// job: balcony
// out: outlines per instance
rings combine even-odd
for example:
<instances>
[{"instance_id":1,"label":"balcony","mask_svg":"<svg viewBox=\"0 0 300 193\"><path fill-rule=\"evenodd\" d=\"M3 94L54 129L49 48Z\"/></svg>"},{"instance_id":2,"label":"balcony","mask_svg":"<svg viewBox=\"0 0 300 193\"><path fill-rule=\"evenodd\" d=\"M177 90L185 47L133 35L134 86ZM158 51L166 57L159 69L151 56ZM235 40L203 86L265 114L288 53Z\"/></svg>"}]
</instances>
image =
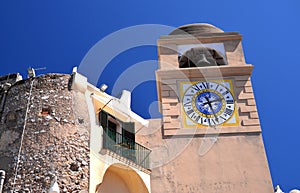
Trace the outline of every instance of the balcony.
<instances>
[{"instance_id":1,"label":"balcony","mask_svg":"<svg viewBox=\"0 0 300 193\"><path fill-rule=\"evenodd\" d=\"M149 158L151 151L145 147L137 143L133 140L117 132L113 129L106 127L105 129L104 127L103 140L103 148L111 151L127 159L144 168L145 169L149 169Z\"/></svg>"}]
</instances>

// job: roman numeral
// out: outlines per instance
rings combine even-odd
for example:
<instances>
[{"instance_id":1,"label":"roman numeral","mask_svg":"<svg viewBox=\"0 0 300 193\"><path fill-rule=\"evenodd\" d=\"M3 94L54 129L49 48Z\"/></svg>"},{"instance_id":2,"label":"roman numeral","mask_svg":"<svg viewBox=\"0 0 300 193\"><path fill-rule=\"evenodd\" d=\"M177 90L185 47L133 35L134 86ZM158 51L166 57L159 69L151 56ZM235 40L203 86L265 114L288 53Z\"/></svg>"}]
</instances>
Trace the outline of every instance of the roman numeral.
<instances>
[{"instance_id":1,"label":"roman numeral","mask_svg":"<svg viewBox=\"0 0 300 193\"><path fill-rule=\"evenodd\" d=\"M193 105L191 103L191 101L189 101L185 103L184 106L184 107Z\"/></svg>"},{"instance_id":2,"label":"roman numeral","mask_svg":"<svg viewBox=\"0 0 300 193\"><path fill-rule=\"evenodd\" d=\"M206 82L202 82L202 84L205 89L209 89L209 84Z\"/></svg>"},{"instance_id":3,"label":"roman numeral","mask_svg":"<svg viewBox=\"0 0 300 193\"><path fill-rule=\"evenodd\" d=\"M208 124L211 125L210 120L211 119L206 119L208 120Z\"/></svg>"},{"instance_id":4,"label":"roman numeral","mask_svg":"<svg viewBox=\"0 0 300 193\"><path fill-rule=\"evenodd\" d=\"M221 94L224 96L230 92L226 90L226 91Z\"/></svg>"},{"instance_id":5,"label":"roman numeral","mask_svg":"<svg viewBox=\"0 0 300 193\"><path fill-rule=\"evenodd\" d=\"M222 118L224 120L225 120L227 119L222 116L219 117Z\"/></svg>"},{"instance_id":6,"label":"roman numeral","mask_svg":"<svg viewBox=\"0 0 300 193\"><path fill-rule=\"evenodd\" d=\"M212 121L215 126L216 124L216 123L212 118L211 121Z\"/></svg>"},{"instance_id":7,"label":"roman numeral","mask_svg":"<svg viewBox=\"0 0 300 193\"><path fill-rule=\"evenodd\" d=\"M199 114L195 119L196 122L198 122L200 118Z\"/></svg>"},{"instance_id":8,"label":"roman numeral","mask_svg":"<svg viewBox=\"0 0 300 193\"><path fill-rule=\"evenodd\" d=\"M185 112L189 115L195 112L193 111L195 110L191 109Z\"/></svg>"},{"instance_id":9,"label":"roman numeral","mask_svg":"<svg viewBox=\"0 0 300 193\"><path fill-rule=\"evenodd\" d=\"M192 86L193 89L197 91L201 90L201 88L196 84Z\"/></svg>"},{"instance_id":10,"label":"roman numeral","mask_svg":"<svg viewBox=\"0 0 300 193\"><path fill-rule=\"evenodd\" d=\"M229 104L234 104L234 100L226 100L226 103Z\"/></svg>"},{"instance_id":11,"label":"roman numeral","mask_svg":"<svg viewBox=\"0 0 300 193\"><path fill-rule=\"evenodd\" d=\"M224 113L230 116L233 112L233 110L228 108L226 108Z\"/></svg>"},{"instance_id":12,"label":"roman numeral","mask_svg":"<svg viewBox=\"0 0 300 193\"><path fill-rule=\"evenodd\" d=\"M215 89L216 91L218 89L219 85L217 85Z\"/></svg>"}]
</instances>

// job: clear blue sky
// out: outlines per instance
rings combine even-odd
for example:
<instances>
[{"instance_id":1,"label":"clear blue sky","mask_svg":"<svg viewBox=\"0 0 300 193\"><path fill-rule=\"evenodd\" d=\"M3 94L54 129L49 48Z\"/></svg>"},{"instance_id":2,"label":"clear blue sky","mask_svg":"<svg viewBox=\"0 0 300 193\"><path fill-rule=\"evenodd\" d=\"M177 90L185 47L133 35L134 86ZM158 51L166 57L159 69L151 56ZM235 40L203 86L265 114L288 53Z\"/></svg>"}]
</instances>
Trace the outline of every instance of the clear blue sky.
<instances>
[{"instance_id":1,"label":"clear blue sky","mask_svg":"<svg viewBox=\"0 0 300 193\"><path fill-rule=\"evenodd\" d=\"M152 0L107 1L53 0L9 0L1 0L0 8L0 74L19 72L25 76L27 67L47 67L47 70L38 72L43 73L51 72L70 73L73 66L78 66L89 49L100 40L113 32L129 26L141 24L162 24L176 27L186 24L198 22L210 23L226 31L238 31L244 36L243 45L247 63L252 63L255 67L252 79L263 131L263 135L272 176L274 185L279 184L286 193L293 188L300 188L300 150L300 126L298 125L300 104L299 100L300 90L299 82L300 61L299 57L300 29L300 1L296 0L277 1L267 0L254 0L250 1L232 0L223 1L219 0L211 1L196 0L188 1ZM146 46L141 48L130 49L114 58L111 62L112 69L106 69L107 75L100 76L100 82L104 81L111 86L124 69L138 62L157 59L156 47ZM142 101L142 104L133 104L133 109L144 117L150 117L147 107L155 97L155 85L153 80L142 84L133 91L135 101ZM144 99L142 95L144 89L152 90L153 94ZM119 71L114 72L113 68L119 67Z\"/></svg>"}]
</instances>

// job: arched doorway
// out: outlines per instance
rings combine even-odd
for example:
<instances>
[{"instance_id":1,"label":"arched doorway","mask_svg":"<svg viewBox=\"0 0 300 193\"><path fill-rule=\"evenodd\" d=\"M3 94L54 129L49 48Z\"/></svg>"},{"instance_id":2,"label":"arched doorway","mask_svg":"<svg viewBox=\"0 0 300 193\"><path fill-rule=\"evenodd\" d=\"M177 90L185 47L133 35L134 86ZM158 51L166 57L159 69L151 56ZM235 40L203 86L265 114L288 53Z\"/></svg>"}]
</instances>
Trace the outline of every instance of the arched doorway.
<instances>
[{"instance_id":1,"label":"arched doorway","mask_svg":"<svg viewBox=\"0 0 300 193\"><path fill-rule=\"evenodd\" d=\"M106 170L102 183L98 185L97 189L96 190L97 193L138 193L149 193L147 188L142 179L134 170L127 166L120 164L113 164Z\"/></svg>"}]
</instances>

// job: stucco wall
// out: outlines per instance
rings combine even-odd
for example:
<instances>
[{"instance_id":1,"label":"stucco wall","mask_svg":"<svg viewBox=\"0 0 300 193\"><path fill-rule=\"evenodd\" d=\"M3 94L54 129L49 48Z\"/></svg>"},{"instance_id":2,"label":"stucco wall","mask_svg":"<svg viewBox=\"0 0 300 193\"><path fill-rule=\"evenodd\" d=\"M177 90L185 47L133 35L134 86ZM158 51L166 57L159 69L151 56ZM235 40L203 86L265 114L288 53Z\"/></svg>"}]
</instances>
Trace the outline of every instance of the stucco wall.
<instances>
[{"instance_id":1,"label":"stucco wall","mask_svg":"<svg viewBox=\"0 0 300 193\"><path fill-rule=\"evenodd\" d=\"M272 184L262 139L261 134L254 134L250 135L246 134L221 135L217 136L175 136L163 139L161 132L161 120L157 119L150 121L150 128L145 128L137 137L138 141L152 149L151 160L152 169L151 178L151 187L152 193L212 193L241 193L254 193L258 192L271 193L273 192Z\"/></svg>"}]
</instances>

